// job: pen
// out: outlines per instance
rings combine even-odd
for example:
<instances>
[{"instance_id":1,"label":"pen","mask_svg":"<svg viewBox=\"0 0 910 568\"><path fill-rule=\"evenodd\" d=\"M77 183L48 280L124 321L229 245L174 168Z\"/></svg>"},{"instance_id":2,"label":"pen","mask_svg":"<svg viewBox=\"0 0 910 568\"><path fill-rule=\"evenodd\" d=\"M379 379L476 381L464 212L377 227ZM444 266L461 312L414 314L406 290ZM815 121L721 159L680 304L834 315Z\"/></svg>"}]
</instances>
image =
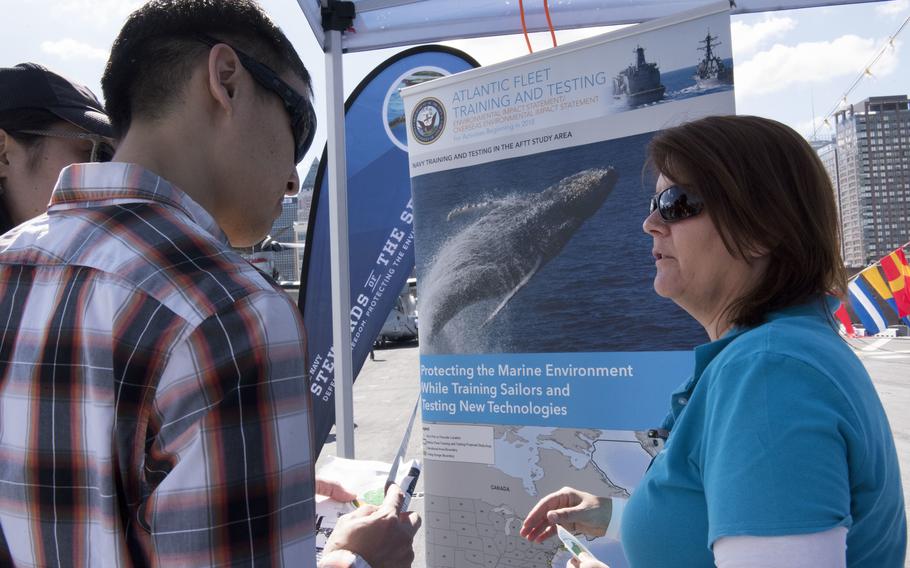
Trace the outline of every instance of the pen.
<instances>
[{"instance_id":1,"label":"pen","mask_svg":"<svg viewBox=\"0 0 910 568\"><path fill-rule=\"evenodd\" d=\"M415 492L417 480L421 471L419 464L415 460L409 469L407 474L402 481L402 488L404 492L404 498L401 511L406 511L408 507L411 498Z\"/></svg>"}]
</instances>

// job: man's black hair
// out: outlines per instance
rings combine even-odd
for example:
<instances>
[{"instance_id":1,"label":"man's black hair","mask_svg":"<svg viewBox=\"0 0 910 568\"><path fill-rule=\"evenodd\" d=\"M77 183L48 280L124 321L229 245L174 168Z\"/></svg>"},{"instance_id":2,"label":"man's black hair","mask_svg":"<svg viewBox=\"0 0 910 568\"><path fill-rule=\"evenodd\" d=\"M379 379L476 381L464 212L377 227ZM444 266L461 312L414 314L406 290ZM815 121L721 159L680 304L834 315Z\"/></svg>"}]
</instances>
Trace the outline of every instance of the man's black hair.
<instances>
[{"instance_id":1,"label":"man's black hair","mask_svg":"<svg viewBox=\"0 0 910 568\"><path fill-rule=\"evenodd\" d=\"M310 75L289 40L254 0L152 0L131 14L114 43L102 80L102 85L106 106L116 137L120 138L125 134L134 118L156 119L161 117L169 106L181 97L199 58L211 48L194 38L202 33L227 42L281 74L291 71L305 83L309 92L301 94L311 96Z\"/></svg>"}]
</instances>

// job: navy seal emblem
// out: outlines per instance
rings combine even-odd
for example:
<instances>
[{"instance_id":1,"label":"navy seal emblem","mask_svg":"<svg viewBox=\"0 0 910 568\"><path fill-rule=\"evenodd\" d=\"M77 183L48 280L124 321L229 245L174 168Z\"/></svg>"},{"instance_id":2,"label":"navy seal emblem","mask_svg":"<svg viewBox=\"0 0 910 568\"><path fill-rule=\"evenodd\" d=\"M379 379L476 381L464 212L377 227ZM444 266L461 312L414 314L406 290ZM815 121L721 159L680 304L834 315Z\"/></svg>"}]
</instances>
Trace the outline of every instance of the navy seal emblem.
<instances>
[{"instance_id":1,"label":"navy seal emblem","mask_svg":"<svg viewBox=\"0 0 910 568\"><path fill-rule=\"evenodd\" d=\"M444 130L446 122L446 116L444 107L441 101L432 97L421 100L415 107L412 113L411 130L414 137L420 144L430 144L436 141L441 135Z\"/></svg>"}]
</instances>

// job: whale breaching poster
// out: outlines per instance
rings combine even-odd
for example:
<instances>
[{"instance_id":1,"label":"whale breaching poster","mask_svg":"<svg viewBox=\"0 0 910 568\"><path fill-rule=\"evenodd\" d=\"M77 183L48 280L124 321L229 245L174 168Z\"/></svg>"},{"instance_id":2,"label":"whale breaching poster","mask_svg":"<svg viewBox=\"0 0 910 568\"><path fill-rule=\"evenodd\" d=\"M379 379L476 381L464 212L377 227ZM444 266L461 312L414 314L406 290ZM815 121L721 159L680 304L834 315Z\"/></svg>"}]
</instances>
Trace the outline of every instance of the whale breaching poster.
<instances>
[{"instance_id":1,"label":"whale breaching poster","mask_svg":"<svg viewBox=\"0 0 910 568\"><path fill-rule=\"evenodd\" d=\"M657 177L645 167L646 145L657 130L707 115L735 113L728 2L724 2L404 89L417 267L427 566L454 568L564 566L571 555L555 538L533 545L517 535L523 519L540 498L566 485L612 499L613 518L604 536L580 539L593 554L613 568L628 566L618 536L623 506L663 442L647 433L661 424L670 406L670 394L693 372L693 347L708 340L702 328L671 302L655 295L651 238L641 230ZM703 65L706 38L710 38L712 66Z\"/></svg>"}]
</instances>

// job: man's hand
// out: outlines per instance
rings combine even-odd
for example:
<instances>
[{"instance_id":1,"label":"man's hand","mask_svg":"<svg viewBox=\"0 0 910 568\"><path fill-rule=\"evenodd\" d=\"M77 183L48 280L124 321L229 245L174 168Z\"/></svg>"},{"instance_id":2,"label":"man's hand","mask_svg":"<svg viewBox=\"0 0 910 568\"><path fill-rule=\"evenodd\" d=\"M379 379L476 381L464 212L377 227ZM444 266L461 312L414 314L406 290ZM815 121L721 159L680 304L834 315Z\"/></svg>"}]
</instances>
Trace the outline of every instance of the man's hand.
<instances>
[{"instance_id":1,"label":"man's hand","mask_svg":"<svg viewBox=\"0 0 910 568\"><path fill-rule=\"evenodd\" d=\"M356 495L348 490L339 482L330 479L319 477L317 474L315 484L315 494L325 496L335 501L342 502L349 502L355 499Z\"/></svg>"},{"instance_id":2,"label":"man's hand","mask_svg":"<svg viewBox=\"0 0 910 568\"><path fill-rule=\"evenodd\" d=\"M571 532L576 533L580 532L591 537L604 536L612 516L612 501L608 498L602 498L569 487L565 487L542 498L529 513L520 530L520 535L530 541L541 542L556 534L555 524L558 523Z\"/></svg>"},{"instance_id":3,"label":"man's hand","mask_svg":"<svg viewBox=\"0 0 910 568\"><path fill-rule=\"evenodd\" d=\"M373 568L401 568L411 566L414 558L413 539L421 524L420 516L413 512L400 512L404 499L404 495L398 486L393 484L387 489L384 502L378 507L365 505L350 513L339 518L335 528L324 549L323 555L331 554L335 550L343 549L358 554Z\"/></svg>"},{"instance_id":4,"label":"man's hand","mask_svg":"<svg viewBox=\"0 0 910 568\"><path fill-rule=\"evenodd\" d=\"M577 559L573 557L566 565L567 568L609 568L609 566L599 561L589 554L582 552Z\"/></svg>"}]
</instances>

